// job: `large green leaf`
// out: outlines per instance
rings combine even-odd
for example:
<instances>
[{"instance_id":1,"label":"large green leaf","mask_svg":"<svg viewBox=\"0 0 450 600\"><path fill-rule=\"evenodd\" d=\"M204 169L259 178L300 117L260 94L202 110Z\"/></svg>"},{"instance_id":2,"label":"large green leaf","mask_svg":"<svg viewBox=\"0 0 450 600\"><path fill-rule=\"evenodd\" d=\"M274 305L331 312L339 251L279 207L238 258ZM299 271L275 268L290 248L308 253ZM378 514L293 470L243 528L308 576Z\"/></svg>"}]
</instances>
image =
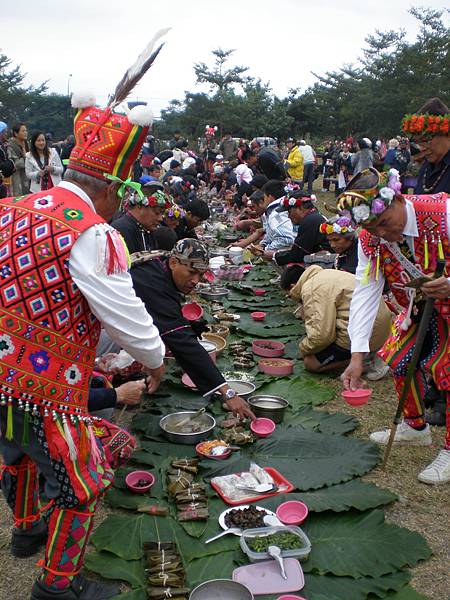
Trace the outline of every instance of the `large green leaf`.
<instances>
[{"instance_id":1,"label":"large green leaf","mask_svg":"<svg viewBox=\"0 0 450 600\"><path fill-rule=\"evenodd\" d=\"M262 386L258 391L259 394L277 395L287 399L294 410L305 405L318 405L333 399L335 394L333 389L320 384L311 379L300 376L293 376L295 377L278 379Z\"/></svg>"},{"instance_id":2,"label":"large green leaf","mask_svg":"<svg viewBox=\"0 0 450 600\"><path fill-rule=\"evenodd\" d=\"M141 441L141 450L134 453L133 458L134 461L153 464L171 456L176 457L186 457L188 458L196 456L195 446L171 443L162 440L160 441ZM158 460L155 456L160 457Z\"/></svg>"},{"instance_id":3,"label":"large green leaf","mask_svg":"<svg viewBox=\"0 0 450 600\"><path fill-rule=\"evenodd\" d=\"M320 410L315 410L309 406L303 406L294 410L291 407L286 411L285 422L291 425L295 425L330 435L339 434L341 435L352 431L360 424L355 417L341 413L335 413L331 414Z\"/></svg>"},{"instance_id":4,"label":"large green leaf","mask_svg":"<svg viewBox=\"0 0 450 600\"><path fill-rule=\"evenodd\" d=\"M305 574L306 583L301 593L309 600L365 600L369 594L373 594L379 598L385 598L388 591L393 590L398 590L407 584L410 578L410 574L405 571L398 571L394 573L380 577L364 577L356 579L349 577L336 577L329 575L323 576L315 574Z\"/></svg>"},{"instance_id":5,"label":"large green leaf","mask_svg":"<svg viewBox=\"0 0 450 600\"><path fill-rule=\"evenodd\" d=\"M136 510L151 506L155 504L155 498L150 498L146 495L134 494L125 490L114 488L109 489L105 498L109 506L116 508L122 508L130 510ZM159 498L157 503L160 503Z\"/></svg>"},{"instance_id":6,"label":"large green leaf","mask_svg":"<svg viewBox=\"0 0 450 600\"><path fill-rule=\"evenodd\" d=\"M147 600L148 596L146 590L142 588L138 589L136 589L131 591L125 592L117 596L114 596L112 600Z\"/></svg>"},{"instance_id":7,"label":"large green leaf","mask_svg":"<svg viewBox=\"0 0 450 600\"><path fill-rule=\"evenodd\" d=\"M189 586L192 588L208 580L215 579L231 579L232 573L237 564L234 563L235 555L235 551L226 551L220 553L220 556L206 556L206 557L193 560L189 565L187 573Z\"/></svg>"},{"instance_id":8,"label":"large green leaf","mask_svg":"<svg viewBox=\"0 0 450 600\"><path fill-rule=\"evenodd\" d=\"M275 468L299 490L306 491L347 481L372 469L379 461L379 450L374 444L340 436L331 436L301 429L297 427L278 427L274 434L269 438L258 441L245 451L247 456L233 456L225 461L201 461L202 473L207 478L248 470L250 459L263 467L268 466Z\"/></svg>"},{"instance_id":9,"label":"large green leaf","mask_svg":"<svg viewBox=\"0 0 450 600\"><path fill-rule=\"evenodd\" d=\"M286 500L298 500L303 502L307 505L310 512L322 512L327 511L340 512L347 511L352 508L362 511L388 504L396 500L397 496L388 490L380 488L373 484L363 482L359 479L355 479L348 482L337 485L322 488L313 492L307 492L291 494L284 496L275 497L261 501L260 504L271 510L275 510L280 504Z\"/></svg>"},{"instance_id":10,"label":"large green leaf","mask_svg":"<svg viewBox=\"0 0 450 600\"><path fill-rule=\"evenodd\" d=\"M144 568L143 560L125 560L115 555L108 552L91 552L86 555L85 560L85 564L86 568L98 574L107 579L121 580L127 582L134 588L143 588L146 583L146 578Z\"/></svg>"},{"instance_id":11,"label":"large green leaf","mask_svg":"<svg viewBox=\"0 0 450 600\"><path fill-rule=\"evenodd\" d=\"M390 592L385 596L386 600L428 600L428 598L419 593L414 589L408 585L397 591ZM371 596L368 598L372 598Z\"/></svg>"},{"instance_id":12,"label":"large green leaf","mask_svg":"<svg viewBox=\"0 0 450 600\"><path fill-rule=\"evenodd\" d=\"M362 511L388 504L396 500L397 496L389 491L379 488L373 484L365 483L358 479L355 479L348 482L319 489L311 492L293 493L277 496L259 501L260 505L275 511L282 502L289 500L297 500L303 502L308 506L309 512L315 512L317 513L326 511L341 512L347 511L351 509Z\"/></svg>"},{"instance_id":13,"label":"large green leaf","mask_svg":"<svg viewBox=\"0 0 450 600\"><path fill-rule=\"evenodd\" d=\"M101 523L92 536L91 540L98 551L106 551L126 560L135 560L140 559L143 555L144 529L146 522L146 516L142 515L136 516L115 514L107 517L107 519Z\"/></svg>"},{"instance_id":14,"label":"large green leaf","mask_svg":"<svg viewBox=\"0 0 450 600\"><path fill-rule=\"evenodd\" d=\"M312 544L312 550L308 561L303 564L304 572L329 573L340 576L362 577L367 576L378 577L390 573L407 566L414 566L419 561L431 557L431 551L423 537L418 533L384 522L384 513L380 509L363 513L348 512L341 515L330 513L313 515L302 525Z\"/></svg>"}]
</instances>

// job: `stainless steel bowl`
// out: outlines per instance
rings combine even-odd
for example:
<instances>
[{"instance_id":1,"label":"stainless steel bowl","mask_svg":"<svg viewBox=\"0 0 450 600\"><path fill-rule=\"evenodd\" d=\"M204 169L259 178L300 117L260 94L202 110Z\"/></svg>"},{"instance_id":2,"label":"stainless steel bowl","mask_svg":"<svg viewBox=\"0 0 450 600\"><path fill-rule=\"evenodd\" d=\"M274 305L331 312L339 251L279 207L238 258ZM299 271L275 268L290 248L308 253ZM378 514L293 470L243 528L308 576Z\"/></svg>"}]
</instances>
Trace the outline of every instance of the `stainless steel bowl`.
<instances>
[{"instance_id":1,"label":"stainless steel bowl","mask_svg":"<svg viewBox=\"0 0 450 600\"><path fill-rule=\"evenodd\" d=\"M196 411L181 411L183 412L172 413L161 418L159 423L164 435L169 441L180 444L194 445L208 438L209 435L216 426L216 421L210 414L205 413L198 418L205 420L205 427L202 431L193 433L177 433L173 431L168 431L167 428L170 424L174 424L196 413Z\"/></svg>"},{"instance_id":2,"label":"stainless steel bowl","mask_svg":"<svg viewBox=\"0 0 450 600\"><path fill-rule=\"evenodd\" d=\"M210 288L206 288L197 292L205 299L211 301L216 301L224 298L228 296L230 292L227 288L221 287L212 287Z\"/></svg>"},{"instance_id":3,"label":"stainless steel bowl","mask_svg":"<svg viewBox=\"0 0 450 600\"><path fill-rule=\"evenodd\" d=\"M219 256L227 257L229 256L229 252L228 249L224 248L214 248L216 249L212 249L209 251L209 255L211 258L216 257L221 257Z\"/></svg>"},{"instance_id":4,"label":"stainless steel bowl","mask_svg":"<svg viewBox=\"0 0 450 600\"><path fill-rule=\"evenodd\" d=\"M191 593L188 600L254 600L254 597L252 593L247 587L240 583L224 579L216 579L214 580L206 581L195 588Z\"/></svg>"},{"instance_id":5,"label":"stainless steel bowl","mask_svg":"<svg viewBox=\"0 0 450 600\"><path fill-rule=\"evenodd\" d=\"M227 379L226 382L230 388L234 390L241 398L248 398L255 391L256 387L253 383L240 380Z\"/></svg>"},{"instance_id":6,"label":"stainless steel bowl","mask_svg":"<svg viewBox=\"0 0 450 600\"><path fill-rule=\"evenodd\" d=\"M248 403L257 417L263 417L271 419L278 424L283 421L285 412L290 403L287 400L279 396L265 395L255 395L248 398Z\"/></svg>"}]
</instances>

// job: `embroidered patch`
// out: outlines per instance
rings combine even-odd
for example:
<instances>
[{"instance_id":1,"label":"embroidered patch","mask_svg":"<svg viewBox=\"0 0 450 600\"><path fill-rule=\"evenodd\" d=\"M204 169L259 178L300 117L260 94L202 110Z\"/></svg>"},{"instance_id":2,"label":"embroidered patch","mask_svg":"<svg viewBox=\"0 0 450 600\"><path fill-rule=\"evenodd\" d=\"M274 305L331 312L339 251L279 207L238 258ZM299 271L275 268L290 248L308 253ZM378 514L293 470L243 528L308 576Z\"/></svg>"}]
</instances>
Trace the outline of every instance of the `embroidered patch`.
<instances>
[{"instance_id":1,"label":"embroidered patch","mask_svg":"<svg viewBox=\"0 0 450 600\"><path fill-rule=\"evenodd\" d=\"M82 380L82 375L77 365L72 364L70 367L68 367L64 373L64 376L67 382L71 385L73 385L77 383Z\"/></svg>"},{"instance_id":2,"label":"embroidered patch","mask_svg":"<svg viewBox=\"0 0 450 600\"><path fill-rule=\"evenodd\" d=\"M39 374L44 371L48 370L50 362L49 354L44 350L40 350L30 355L29 358L35 372Z\"/></svg>"},{"instance_id":3,"label":"embroidered patch","mask_svg":"<svg viewBox=\"0 0 450 600\"><path fill-rule=\"evenodd\" d=\"M34 208L36 209L40 209L49 208L53 206L53 197L50 195L49 195L39 198L34 201Z\"/></svg>"},{"instance_id":4,"label":"embroidered patch","mask_svg":"<svg viewBox=\"0 0 450 600\"><path fill-rule=\"evenodd\" d=\"M0 358L4 358L3 357L13 353L15 351L15 347L12 341L10 336L6 334L2 334L4 335L0 335Z\"/></svg>"},{"instance_id":5,"label":"embroidered patch","mask_svg":"<svg viewBox=\"0 0 450 600\"><path fill-rule=\"evenodd\" d=\"M68 208L63 211L64 217L68 220L81 220L83 217L83 213L81 210L77 209L70 209Z\"/></svg>"}]
</instances>

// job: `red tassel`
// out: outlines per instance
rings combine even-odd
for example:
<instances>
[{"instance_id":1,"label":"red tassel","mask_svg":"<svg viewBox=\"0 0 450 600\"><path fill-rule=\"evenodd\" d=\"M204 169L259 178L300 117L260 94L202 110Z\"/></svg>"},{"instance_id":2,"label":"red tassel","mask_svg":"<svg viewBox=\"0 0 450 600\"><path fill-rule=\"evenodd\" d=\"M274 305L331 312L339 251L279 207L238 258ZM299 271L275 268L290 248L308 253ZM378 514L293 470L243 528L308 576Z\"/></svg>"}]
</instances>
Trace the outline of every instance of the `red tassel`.
<instances>
[{"instance_id":1,"label":"red tassel","mask_svg":"<svg viewBox=\"0 0 450 600\"><path fill-rule=\"evenodd\" d=\"M115 266L117 258L116 255L116 251L112 237L109 231L106 234L107 241L106 252L106 266L107 274L109 275L115 273Z\"/></svg>"},{"instance_id":2,"label":"red tassel","mask_svg":"<svg viewBox=\"0 0 450 600\"><path fill-rule=\"evenodd\" d=\"M90 441L88 432L87 427L84 423L79 423L79 448L80 458L83 463L87 464L90 452Z\"/></svg>"}]
</instances>

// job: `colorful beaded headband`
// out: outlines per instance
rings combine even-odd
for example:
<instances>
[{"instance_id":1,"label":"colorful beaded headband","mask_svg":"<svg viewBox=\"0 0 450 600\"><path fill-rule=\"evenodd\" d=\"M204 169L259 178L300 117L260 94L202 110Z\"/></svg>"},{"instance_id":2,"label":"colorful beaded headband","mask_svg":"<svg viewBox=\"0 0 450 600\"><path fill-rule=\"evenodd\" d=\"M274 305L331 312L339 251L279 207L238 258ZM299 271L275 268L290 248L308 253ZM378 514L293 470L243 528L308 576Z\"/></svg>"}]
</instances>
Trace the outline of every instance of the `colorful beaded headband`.
<instances>
[{"instance_id":1,"label":"colorful beaded headband","mask_svg":"<svg viewBox=\"0 0 450 600\"><path fill-rule=\"evenodd\" d=\"M166 217L178 219L184 217L185 215L185 211L176 204L171 204L165 211L164 216Z\"/></svg>"}]
</instances>

